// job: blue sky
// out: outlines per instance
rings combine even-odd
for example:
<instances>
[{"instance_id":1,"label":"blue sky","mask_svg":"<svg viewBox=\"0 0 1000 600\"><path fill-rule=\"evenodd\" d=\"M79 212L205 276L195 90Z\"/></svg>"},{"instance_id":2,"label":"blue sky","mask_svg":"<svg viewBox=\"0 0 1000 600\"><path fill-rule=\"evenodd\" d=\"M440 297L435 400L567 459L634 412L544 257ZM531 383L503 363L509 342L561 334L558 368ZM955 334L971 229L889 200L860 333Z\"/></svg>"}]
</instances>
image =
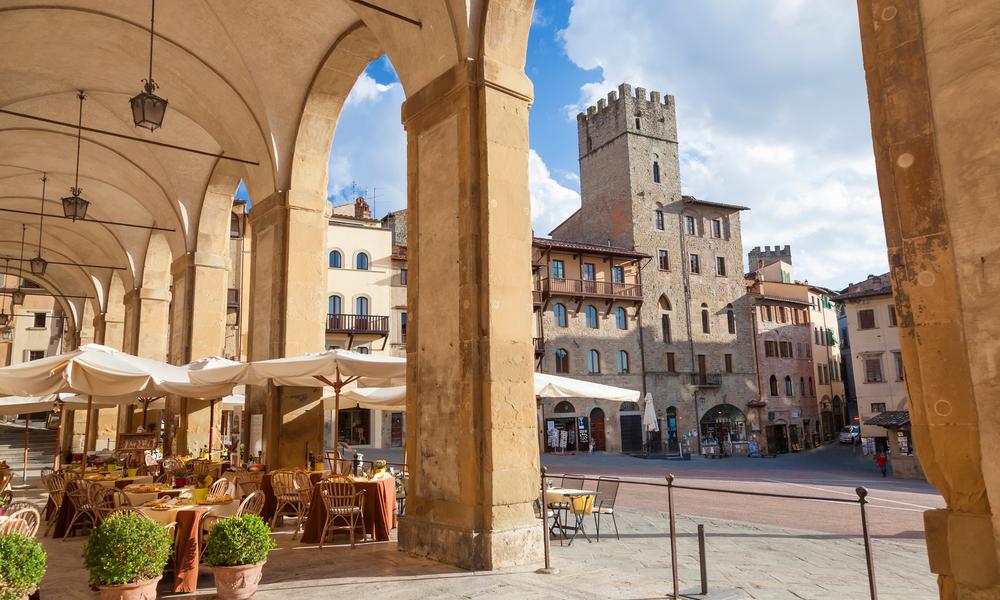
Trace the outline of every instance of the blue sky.
<instances>
[{"instance_id":1,"label":"blue sky","mask_svg":"<svg viewBox=\"0 0 1000 600\"><path fill-rule=\"evenodd\" d=\"M530 120L530 171L533 223L537 234L544 234L579 206L579 193L575 114L623 82L673 95L677 101L682 191L705 199L750 206L743 218L744 250L760 245L791 244L797 278L836 288L888 269L872 151L855 4L840 0L537 0L530 38L526 70L536 89ZM353 191L374 196L376 215L405 207L405 136L398 117L403 94L390 63L384 57L370 65L356 85L343 112L331 153L329 195L333 201L348 201Z\"/></svg>"}]
</instances>

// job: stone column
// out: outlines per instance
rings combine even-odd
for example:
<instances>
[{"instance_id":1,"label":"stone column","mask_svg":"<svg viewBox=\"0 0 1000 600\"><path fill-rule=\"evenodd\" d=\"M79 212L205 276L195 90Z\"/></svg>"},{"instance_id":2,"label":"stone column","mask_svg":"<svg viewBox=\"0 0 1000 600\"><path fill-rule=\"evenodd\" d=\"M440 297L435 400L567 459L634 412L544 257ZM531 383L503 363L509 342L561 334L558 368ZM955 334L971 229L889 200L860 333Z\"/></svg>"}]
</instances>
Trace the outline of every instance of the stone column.
<instances>
[{"instance_id":1,"label":"stone column","mask_svg":"<svg viewBox=\"0 0 1000 600\"><path fill-rule=\"evenodd\" d=\"M992 598L1000 596L1000 515L992 506L1000 503L1000 462L996 461L996 433L1000 424L1000 380L997 376L996 347L1000 332L1000 315L994 306L1000 293L1000 279L994 269L1000 261L996 232L1000 229L1000 119L1000 47L996 40L1000 17L995 0L967 0L958 6L941 0L858 0L874 145L916 450L927 477L945 497L947 508L924 513L931 572L938 574L941 598Z\"/></svg>"},{"instance_id":2,"label":"stone column","mask_svg":"<svg viewBox=\"0 0 1000 600\"><path fill-rule=\"evenodd\" d=\"M103 449L109 446L113 447L116 439L115 433L118 429L118 415L119 411L117 407L107 407L98 409L93 409L88 450ZM121 325L109 319L108 313L104 312L95 316L93 322L93 339L94 343L108 346L120 350L120 337L115 335L121 331L116 325ZM82 425L85 421L87 410L83 409L78 411L82 418L79 430L74 423L74 431L81 431L85 429ZM119 343L117 347L110 344L115 342L115 336ZM108 339L108 330L112 331L112 339Z\"/></svg>"},{"instance_id":3,"label":"stone column","mask_svg":"<svg viewBox=\"0 0 1000 600\"><path fill-rule=\"evenodd\" d=\"M327 201L322 190L307 191L289 190L255 203L249 217L253 230L248 351L250 360L263 360L324 350L325 331L324 327L326 286L325 257L327 221L323 212ZM304 466L308 452L321 453L323 446L324 418L320 388L260 387L249 387L247 427L252 430L254 415L263 415L263 436L261 447L269 467ZM255 440L251 440L250 451L255 452Z\"/></svg>"},{"instance_id":4,"label":"stone column","mask_svg":"<svg viewBox=\"0 0 1000 600\"><path fill-rule=\"evenodd\" d=\"M134 355L161 361L168 362L169 334L169 310L170 294L169 290L143 287L133 289L124 295L124 350ZM133 418L135 407L139 404L133 404L126 410L119 412L119 429L131 431L138 427L141 414Z\"/></svg>"},{"instance_id":5,"label":"stone column","mask_svg":"<svg viewBox=\"0 0 1000 600\"><path fill-rule=\"evenodd\" d=\"M531 235L527 171L528 141L527 130L531 85L524 74L493 64L488 83L472 61L455 66L405 102L402 116L408 134L409 256L408 301L413 318L408 325L407 430L406 443L411 476L406 515L400 520L399 549L471 569L494 569L541 560L542 534L531 508L539 489L539 462L533 376L532 315L530 259Z\"/></svg>"},{"instance_id":6,"label":"stone column","mask_svg":"<svg viewBox=\"0 0 1000 600\"><path fill-rule=\"evenodd\" d=\"M198 358L222 354L225 342L225 319L227 274L225 257L195 251L180 257L171 264L173 286L170 321L170 355L172 364L183 364ZM180 414L180 425L174 436L174 449L178 454L208 446L211 419L210 400L183 398L168 398L168 418L175 414ZM214 425L219 426L221 414L221 403L216 403ZM216 448L220 439L217 434L214 438Z\"/></svg>"}]
</instances>

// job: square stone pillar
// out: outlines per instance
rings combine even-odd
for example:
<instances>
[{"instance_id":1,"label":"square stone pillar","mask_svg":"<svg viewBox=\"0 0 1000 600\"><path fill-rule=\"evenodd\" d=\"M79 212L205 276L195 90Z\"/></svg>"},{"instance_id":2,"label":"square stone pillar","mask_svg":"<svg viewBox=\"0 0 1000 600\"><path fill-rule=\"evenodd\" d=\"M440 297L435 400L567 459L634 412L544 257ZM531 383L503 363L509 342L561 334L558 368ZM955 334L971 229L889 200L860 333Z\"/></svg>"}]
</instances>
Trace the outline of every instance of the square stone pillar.
<instances>
[{"instance_id":1,"label":"square stone pillar","mask_svg":"<svg viewBox=\"0 0 1000 600\"><path fill-rule=\"evenodd\" d=\"M528 143L527 120L532 86L523 73L505 72L498 68L484 76L472 61L458 65L406 100L402 114L408 137L409 302L407 393L407 451L410 474L406 514L399 523L400 549L470 569L492 569L542 560L542 533L531 504L539 495L539 460L533 378L532 315L530 259L531 235L527 171Z\"/></svg>"},{"instance_id":2,"label":"square stone pillar","mask_svg":"<svg viewBox=\"0 0 1000 600\"><path fill-rule=\"evenodd\" d=\"M324 190L302 192L293 190L278 193L254 204L249 216L253 231L248 350L250 361L297 355L324 350L325 332L326 272L325 268L327 220L324 215L326 200ZM303 388L249 386L247 428L252 428L254 415L263 415L262 451L269 468L305 466L308 451L319 455L323 448L324 417L321 399L321 387Z\"/></svg>"},{"instance_id":3,"label":"square stone pillar","mask_svg":"<svg viewBox=\"0 0 1000 600\"><path fill-rule=\"evenodd\" d=\"M947 508L924 513L931 570L939 575L941 598L1000 598L1000 511L1000 464L997 460L997 429L1000 424L1000 386L996 359L1000 322L995 300L1000 294L1000 249L996 233L1000 228L1000 75L1000 46L995 35L1000 26L1000 11L995 0L966 0L958 4L938 0L859 0L859 17L877 167L916 452L927 477L946 500Z\"/></svg>"},{"instance_id":4,"label":"square stone pillar","mask_svg":"<svg viewBox=\"0 0 1000 600\"><path fill-rule=\"evenodd\" d=\"M173 280L170 326L170 356L172 364L183 364L202 357L222 354L225 342L225 322L227 283L227 265L225 257L196 252L186 254L173 262L171 269ZM178 454L208 446L212 417L209 399L168 398L168 423L174 414L180 414L180 424L173 436L174 449ZM218 433L221 415L221 403L216 403L214 421ZM218 447L219 435L214 435L214 446Z\"/></svg>"}]
</instances>

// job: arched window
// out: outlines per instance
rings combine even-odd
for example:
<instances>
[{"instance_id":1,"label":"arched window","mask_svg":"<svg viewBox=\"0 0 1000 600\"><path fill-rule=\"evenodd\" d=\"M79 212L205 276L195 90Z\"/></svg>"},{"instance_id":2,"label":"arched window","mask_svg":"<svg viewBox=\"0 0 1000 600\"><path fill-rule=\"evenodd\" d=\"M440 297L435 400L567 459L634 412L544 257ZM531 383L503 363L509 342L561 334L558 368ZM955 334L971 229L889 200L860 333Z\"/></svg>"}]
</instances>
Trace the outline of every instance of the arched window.
<instances>
[{"instance_id":1,"label":"arched window","mask_svg":"<svg viewBox=\"0 0 1000 600\"><path fill-rule=\"evenodd\" d=\"M369 257L367 253L363 252L359 252L356 256L355 263L355 268L358 270L369 270Z\"/></svg>"},{"instance_id":2,"label":"arched window","mask_svg":"<svg viewBox=\"0 0 1000 600\"><path fill-rule=\"evenodd\" d=\"M770 395L774 396L778 396L778 384L776 376L772 375L769 380L769 387Z\"/></svg>"},{"instance_id":3,"label":"arched window","mask_svg":"<svg viewBox=\"0 0 1000 600\"><path fill-rule=\"evenodd\" d=\"M557 373L569 373L569 362L568 351L563 348L558 348L555 353L555 369Z\"/></svg>"},{"instance_id":4,"label":"arched window","mask_svg":"<svg viewBox=\"0 0 1000 600\"><path fill-rule=\"evenodd\" d=\"M813 377L809 377L809 385L810 395L811 397L815 397L815 389Z\"/></svg>"},{"instance_id":5,"label":"arched window","mask_svg":"<svg viewBox=\"0 0 1000 600\"><path fill-rule=\"evenodd\" d=\"M731 335L736 333L736 326L735 315L734 310L732 304L727 304L727 317L728 331Z\"/></svg>"},{"instance_id":6,"label":"arched window","mask_svg":"<svg viewBox=\"0 0 1000 600\"><path fill-rule=\"evenodd\" d=\"M588 351L588 357L587 372L593 374L598 374L601 372L600 365L600 355L598 351L593 349Z\"/></svg>"},{"instance_id":7,"label":"arched window","mask_svg":"<svg viewBox=\"0 0 1000 600\"><path fill-rule=\"evenodd\" d=\"M338 250L333 250L329 252L328 263L329 268L333 268L338 269L342 268L342 253Z\"/></svg>"},{"instance_id":8,"label":"arched window","mask_svg":"<svg viewBox=\"0 0 1000 600\"><path fill-rule=\"evenodd\" d=\"M802 397L806 397L807 393L805 381L804 377L800 377L800 394Z\"/></svg>"},{"instance_id":9,"label":"arched window","mask_svg":"<svg viewBox=\"0 0 1000 600\"><path fill-rule=\"evenodd\" d=\"M616 310L616 327L620 330L628 330L628 325L627 312L624 307L618 307Z\"/></svg>"},{"instance_id":10,"label":"arched window","mask_svg":"<svg viewBox=\"0 0 1000 600\"><path fill-rule=\"evenodd\" d=\"M664 342L669 344L672 340L672 337L670 315L671 306L669 301L665 295L661 295L659 301L659 305L661 312L661 328Z\"/></svg>"},{"instance_id":11,"label":"arched window","mask_svg":"<svg viewBox=\"0 0 1000 600\"><path fill-rule=\"evenodd\" d=\"M598 316L596 308L592 305L588 305L585 310L586 327L596 329L598 328Z\"/></svg>"},{"instance_id":12,"label":"arched window","mask_svg":"<svg viewBox=\"0 0 1000 600\"><path fill-rule=\"evenodd\" d=\"M369 298L362 296L360 296L355 299L355 314L360 315L369 315Z\"/></svg>"},{"instance_id":13,"label":"arched window","mask_svg":"<svg viewBox=\"0 0 1000 600\"><path fill-rule=\"evenodd\" d=\"M622 374L629 373L629 357L627 352L623 350L619 350L617 356L617 361L618 373Z\"/></svg>"},{"instance_id":14,"label":"arched window","mask_svg":"<svg viewBox=\"0 0 1000 600\"><path fill-rule=\"evenodd\" d=\"M342 313L342 297L338 295L332 295L328 297L328 314L333 315L337 315Z\"/></svg>"},{"instance_id":15,"label":"arched window","mask_svg":"<svg viewBox=\"0 0 1000 600\"><path fill-rule=\"evenodd\" d=\"M710 333L710 321L708 308L706 303L702 303L701 317L703 333L708 334Z\"/></svg>"},{"instance_id":16,"label":"arched window","mask_svg":"<svg viewBox=\"0 0 1000 600\"><path fill-rule=\"evenodd\" d=\"M555 322L557 326L562 327L568 327L567 318L566 307L561 303L556 303L553 307L553 313Z\"/></svg>"},{"instance_id":17,"label":"arched window","mask_svg":"<svg viewBox=\"0 0 1000 600\"><path fill-rule=\"evenodd\" d=\"M638 412L640 409L638 403L634 402L623 402L620 406L620 412Z\"/></svg>"},{"instance_id":18,"label":"arched window","mask_svg":"<svg viewBox=\"0 0 1000 600\"><path fill-rule=\"evenodd\" d=\"M576 410L572 403L564 400L559 402L554 408L554 412L559 413L572 413L576 412Z\"/></svg>"},{"instance_id":19,"label":"arched window","mask_svg":"<svg viewBox=\"0 0 1000 600\"><path fill-rule=\"evenodd\" d=\"M654 160L653 165L653 183L660 183L660 170L658 162Z\"/></svg>"},{"instance_id":20,"label":"arched window","mask_svg":"<svg viewBox=\"0 0 1000 600\"><path fill-rule=\"evenodd\" d=\"M785 395L790 397L794 395L793 385L792 380L790 376L786 376L784 380L785 388Z\"/></svg>"}]
</instances>

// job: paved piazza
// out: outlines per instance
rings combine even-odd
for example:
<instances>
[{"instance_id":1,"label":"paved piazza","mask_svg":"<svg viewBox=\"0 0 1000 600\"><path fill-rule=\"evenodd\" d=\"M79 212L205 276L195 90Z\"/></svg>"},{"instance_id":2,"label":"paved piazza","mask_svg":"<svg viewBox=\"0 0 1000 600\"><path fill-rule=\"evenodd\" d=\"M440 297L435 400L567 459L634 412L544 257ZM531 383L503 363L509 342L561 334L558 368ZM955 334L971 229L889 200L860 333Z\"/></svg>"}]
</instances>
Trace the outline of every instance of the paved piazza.
<instances>
[{"instance_id":1,"label":"paved piazza","mask_svg":"<svg viewBox=\"0 0 1000 600\"><path fill-rule=\"evenodd\" d=\"M353 551L344 544L320 549L291 541L291 529L286 526L275 532L280 547L271 554L257 598L288 600L339 597L430 598L664 598L670 590L670 550L665 490L639 486L623 486L619 496L621 541L604 535L599 543L588 543L580 537L570 547L553 542L552 559L557 575L536 575L535 566L488 573L472 573L398 553L394 542L362 545ZM868 593L857 505L738 496L678 490L676 494L678 509L678 558L682 592L698 597L697 523L706 526L710 599L749 598L864 599ZM851 457L849 448L828 447L815 452L769 459L696 460L681 462L636 459L618 455L545 457L550 470L592 474L617 474L630 479L656 481L669 469L680 483L708 487L836 497L852 493L855 485L866 485L871 491L870 516L880 599L914 600L937 598L935 578L928 572L920 511L944 504L933 488L924 483L881 479L869 461ZM42 586L42 598L96 598L86 587L86 574L82 567L82 538L65 542L43 539L51 565ZM211 571L203 568L198 596L213 596Z\"/></svg>"}]
</instances>

